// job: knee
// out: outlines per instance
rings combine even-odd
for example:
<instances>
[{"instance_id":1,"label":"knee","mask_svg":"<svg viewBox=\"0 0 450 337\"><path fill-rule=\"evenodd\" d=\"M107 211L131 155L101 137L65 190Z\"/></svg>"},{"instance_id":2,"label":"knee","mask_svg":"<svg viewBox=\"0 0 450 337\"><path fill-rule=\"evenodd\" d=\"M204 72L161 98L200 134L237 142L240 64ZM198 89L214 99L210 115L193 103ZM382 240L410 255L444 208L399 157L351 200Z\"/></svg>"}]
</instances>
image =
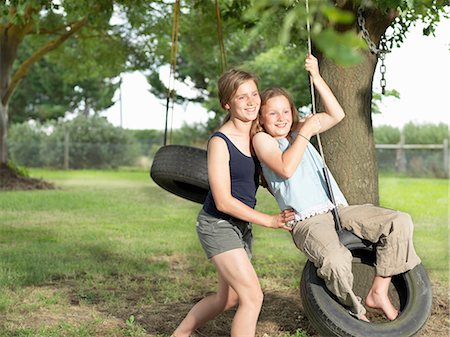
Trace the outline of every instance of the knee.
<instances>
[{"instance_id":1,"label":"knee","mask_svg":"<svg viewBox=\"0 0 450 337\"><path fill-rule=\"evenodd\" d=\"M253 294L252 295L251 300L255 305L255 306L259 308L263 306L262 305L264 299L264 295L261 289L261 288L258 287L258 289L255 289Z\"/></svg>"},{"instance_id":2,"label":"knee","mask_svg":"<svg viewBox=\"0 0 450 337\"><path fill-rule=\"evenodd\" d=\"M243 305L250 306L258 310L262 307L262 305L264 297L263 293L260 287L256 287L252 289L251 289L240 296L239 297L239 305Z\"/></svg>"},{"instance_id":3,"label":"knee","mask_svg":"<svg viewBox=\"0 0 450 337\"><path fill-rule=\"evenodd\" d=\"M343 279L351 275L352 254L348 249L343 246L340 249L334 252L329 252L328 254L324 255L322 265L320 268L320 275L326 279L338 278L336 279Z\"/></svg>"},{"instance_id":4,"label":"knee","mask_svg":"<svg viewBox=\"0 0 450 337\"><path fill-rule=\"evenodd\" d=\"M393 232L395 232L397 237L400 238L407 239L411 237L413 232L413 224L411 216L407 213L399 212L394 224Z\"/></svg>"}]
</instances>

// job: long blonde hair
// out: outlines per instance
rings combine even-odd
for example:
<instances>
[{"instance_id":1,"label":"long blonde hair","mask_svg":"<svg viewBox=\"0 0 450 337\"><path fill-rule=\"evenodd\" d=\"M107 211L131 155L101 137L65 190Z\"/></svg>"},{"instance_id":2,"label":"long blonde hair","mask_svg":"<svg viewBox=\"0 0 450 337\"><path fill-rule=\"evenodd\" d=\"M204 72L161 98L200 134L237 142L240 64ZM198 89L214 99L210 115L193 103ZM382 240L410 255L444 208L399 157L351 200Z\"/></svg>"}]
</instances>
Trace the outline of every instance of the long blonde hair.
<instances>
[{"instance_id":1,"label":"long blonde hair","mask_svg":"<svg viewBox=\"0 0 450 337\"><path fill-rule=\"evenodd\" d=\"M224 120L222 124L226 123L231 117L230 113L225 107L226 103L227 105L231 99L236 92L240 85L247 81L253 80L258 88L258 81L257 76L249 72L239 69L234 68L229 70L228 70L222 74L218 81L218 94L220 103L223 108L228 111L228 113Z\"/></svg>"},{"instance_id":2,"label":"long blonde hair","mask_svg":"<svg viewBox=\"0 0 450 337\"><path fill-rule=\"evenodd\" d=\"M265 131L264 127L260 123L260 117L264 106L268 100L274 97L280 96L284 96L288 100L290 107L292 115L292 119L291 132L295 128L299 121L299 116L292 97L290 93L285 89L281 87L272 87L266 89L260 93L261 100L261 104L260 109L258 114L258 118L253 121L251 131L251 137L253 137L256 133Z\"/></svg>"}]
</instances>

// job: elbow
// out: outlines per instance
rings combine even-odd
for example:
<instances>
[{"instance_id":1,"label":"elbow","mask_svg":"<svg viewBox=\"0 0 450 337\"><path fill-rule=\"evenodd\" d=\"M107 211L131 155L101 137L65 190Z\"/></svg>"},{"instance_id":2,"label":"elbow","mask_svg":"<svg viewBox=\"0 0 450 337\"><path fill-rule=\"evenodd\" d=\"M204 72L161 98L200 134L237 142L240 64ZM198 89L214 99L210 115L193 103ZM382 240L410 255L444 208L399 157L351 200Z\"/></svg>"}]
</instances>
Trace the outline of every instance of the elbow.
<instances>
[{"instance_id":1,"label":"elbow","mask_svg":"<svg viewBox=\"0 0 450 337\"><path fill-rule=\"evenodd\" d=\"M294 173L294 172L295 171L291 170L285 169L287 170L283 170L283 171L278 173L279 176L284 179L288 179L291 178Z\"/></svg>"},{"instance_id":2,"label":"elbow","mask_svg":"<svg viewBox=\"0 0 450 337\"><path fill-rule=\"evenodd\" d=\"M342 110L341 110L337 117L338 122L341 122L345 117L346 116L344 111Z\"/></svg>"},{"instance_id":3,"label":"elbow","mask_svg":"<svg viewBox=\"0 0 450 337\"><path fill-rule=\"evenodd\" d=\"M218 211L222 212L223 213L228 213L230 208L228 202L222 198L219 198L219 200L215 200L215 205Z\"/></svg>"},{"instance_id":4,"label":"elbow","mask_svg":"<svg viewBox=\"0 0 450 337\"><path fill-rule=\"evenodd\" d=\"M217 210L221 212L225 213L226 208L223 202L215 201L215 205Z\"/></svg>"}]
</instances>

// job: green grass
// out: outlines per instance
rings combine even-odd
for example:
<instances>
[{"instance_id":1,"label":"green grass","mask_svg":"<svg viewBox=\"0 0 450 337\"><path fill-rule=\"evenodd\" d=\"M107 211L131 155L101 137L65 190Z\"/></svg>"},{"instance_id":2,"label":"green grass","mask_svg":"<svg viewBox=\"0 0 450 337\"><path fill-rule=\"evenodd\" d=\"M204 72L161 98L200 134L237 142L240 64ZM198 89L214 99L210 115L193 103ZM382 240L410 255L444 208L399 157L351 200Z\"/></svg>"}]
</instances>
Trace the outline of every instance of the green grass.
<instances>
[{"instance_id":1,"label":"green grass","mask_svg":"<svg viewBox=\"0 0 450 337\"><path fill-rule=\"evenodd\" d=\"M421 258L424 265L429 272L431 277L445 284L448 280L449 242L449 233L448 229L449 221L449 189L449 180L441 179L430 179L384 177L380 179L380 204L387 207L400 210L409 213L412 217L415 224L414 239L415 246L418 254Z\"/></svg>"},{"instance_id":2,"label":"green grass","mask_svg":"<svg viewBox=\"0 0 450 337\"><path fill-rule=\"evenodd\" d=\"M184 200L160 189L149 179L148 172L132 170L106 171L68 171L30 170L31 175L53 181L59 188L55 190L0 192L0 336L145 336L142 324L148 329L151 324L133 314L136 308L149 308L166 303L186 303L214 289L216 281L215 271L204 255L195 233L195 219L201 205ZM415 240L416 248L433 281L444 284L448 283L448 180L381 177L380 182L381 205L411 213L415 222ZM255 225L254 264L264 289L282 292L297 292L300 273L306 258L294 247L288 232L265 229ZM266 191L261 189L258 194L258 209L270 213L278 212L276 203ZM74 321L67 318L67 307L80 309L80 318ZM291 336L303 336L303 331L296 331Z\"/></svg>"}]
</instances>

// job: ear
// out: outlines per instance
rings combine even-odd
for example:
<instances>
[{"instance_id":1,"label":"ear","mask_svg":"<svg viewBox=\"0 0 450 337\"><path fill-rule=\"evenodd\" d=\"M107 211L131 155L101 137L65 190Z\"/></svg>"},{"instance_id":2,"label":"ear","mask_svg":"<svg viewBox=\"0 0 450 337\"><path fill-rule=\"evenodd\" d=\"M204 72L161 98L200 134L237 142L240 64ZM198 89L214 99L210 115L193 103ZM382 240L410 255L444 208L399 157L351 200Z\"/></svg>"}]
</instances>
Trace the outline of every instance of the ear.
<instances>
[{"instance_id":1,"label":"ear","mask_svg":"<svg viewBox=\"0 0 450 337\"><path fill-rule=\"evenodd\" d=\"M226 110L230 110L230 107L228 103L227 102L224 106L224 107Z\"/></svg>"}]
</instances>

